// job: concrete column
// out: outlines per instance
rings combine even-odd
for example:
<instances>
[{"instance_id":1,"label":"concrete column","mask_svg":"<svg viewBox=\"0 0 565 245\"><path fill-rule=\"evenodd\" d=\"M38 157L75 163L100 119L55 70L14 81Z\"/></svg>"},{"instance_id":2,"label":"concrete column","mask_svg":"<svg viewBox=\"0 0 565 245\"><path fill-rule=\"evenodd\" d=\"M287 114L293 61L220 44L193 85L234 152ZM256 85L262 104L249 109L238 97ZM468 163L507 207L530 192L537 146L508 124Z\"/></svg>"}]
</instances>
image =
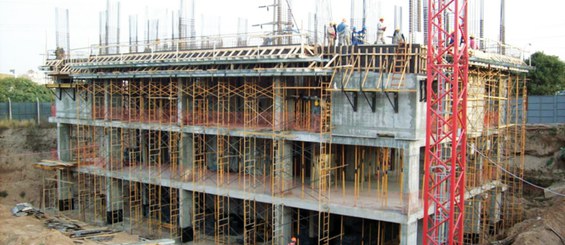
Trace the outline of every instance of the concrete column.
<instances>
[{"instance_id":1,"label":"concrete column","mask_svg":"<svg viewBox=\"0 0 565 245\"><path fill-rule=\"evenodd\" d=\"M284 245L289 243L292 236L293 235L292 230L292 209L288 208L281 204L273 204L273 208L275 209L274 215L277 216L278 223L274 224L276 232L280 232L281 237L279 241L272 243L275 245Z\"/></svg>"},{"instance_id":2,"label":"concrete column","mask_svg":"<svg viewBox=\"0 0 565 245\"><path fill-rule=\"evenodd\" d=\"M106 219L106 224L112 224L119 223L123 221L123 205L124 197L122 187L122 181L117 179L111 178L107 178L106 185L106 212L107 210Z\"/></svg>"},{"instance_id":3,"label":"concrete column","mask_svg":"<svg viewBox=\"0 0 565 245\"><path fill-rule=\"evenodd\" d=\"M417 230L418 228L417 235L417 244L419 245L423 244L423 219L421 219L417 221L418 225Z\"/></svg>"},{"instance_id":4,"label":"concrete column","mask_svg":"<svg viewBox=\"0 0 565 245\"><path fill-rule=\"evenodd\" d=\"M177 82L178 86L177 104L178 110L178 114L177 123L182 126L185 116L186 118L185 112L186 114L188 104L186 103L187 101L187 97L183 95L183 92L185 84L183 82L181 78L178 78Z\"/></svg>"},{"instance_id":5,"label":"concrete column","mask_svg":"<svg viewBox=\"0 0 565 245\"><path fill-rule=\"evenodd\" d=\"M71 172L64 170L60 169L56 171L57 175L57 196L59 211L63 211L70 210L74 209L74 201L72 189L73 183L71 176Z\"/></svg>"},{"instance_id":6,"label":"concrete column","mask_svg":"<svg viewBox=\"0 0 565 245\"><path fill-rule=\"evenodd\" d=\"M418 244L418 223L419 222L415 221L407 224L400 224L401 228L400 243L402 245L411 245Z\"/></svg>"},{"instance_id":7,"label":"concrete column","mask_svg":"<svg viewBox=\"0 0 565 245\"><path fill-rule=\"evenodd\" d=\"M490 199L488 201L489 207L489 216L488 214L490 224L493 226L498 222L501 220L502 195L502 190L498 189L494 189L488 192L489 195L486 197Z\"/></svg>"},{"instance_id":8,"label":"concrete column","mask_svg":"<svg viewBox=\"0 0 565 245\"><path fill-rule=\"evenodd\" d=\"M57 123L57 148L58 160L65 161L71 161L70 156L70 126L66 124Z\"/></svg>"},{"instance_id":9,"label":"concrete column","mask_svg":"<svg viewBox=\"0 0 565 245\"><path fill-rule=\"evenodd\" d=\"M318 222L316 214L318 214L318 212L313 211L309 211L308 236L310 239L314 239L316 236L317 231L316 230L316 225Z\"/></svg>"},{"instance_id":10,"label":"concrete column","mask_svg":"<svg viewBox=\"0 0 565 245\"><path fill-rule=\"evenodd\" d=\"M276 175L280 173L275 173L276 181L282 181L282 191L287 190L292 188L293 184L293 167L292 150L293 144L289 141L278 140L273 143L278 144L279 150L275 160L279 165L282 169L281 177Z\"/></svg>"},{"instance_id":11,"label":"concrete column","mask_svg":"<svg viewBox=\"0 0 565 245\"><path fill-rule=\"evenodd\" d=\"M417 211L420 204L418 196L419 196L420 172L419 174L420 154L420 148L416 141L412 142L408 142L406 147L404 147L403 152L403 188L402 192L403 198L403 210L405 214L409 215L413 214Z\"/></svg>"},{"instance_id":12,"label":"concrete column","mask_svg":"<svg viewBox=\"0 0 565 245\"><path fill-rule=\"evenodd\" d=\"M192 177L193 161L193 139L191 134L183 133L182 132L182 137L180 146L180 172L181 170L180 176L182 180L188 180Z\"/></svg>"},{"instance_id":13,"label":"concrete column","mask_svg":"<svg viewBox=\"0 0 565 245\"><path fill-rule=\"evenodd\" d=\"M108 94L110 83L109 81L105 80L104 83L104 92L105 90L104 97L104 120L109 120L110 118L110 111L112 104L111 97L109 93Z\"/></svg>"},{"instance_id":14,"label":"concrete column","mask_svg":"<svg viewBox=\"0 0 565 245\"><path fill-rule=\"evenodd\" d=\"M193 200L192 192L186 191L188 190L179 189L179 225L181 229L181 242L188 242L193 240L192 216L193 212L192 210Z\"/></svg>"},{"instance_id":15,"label":"concrete column","mask_svg":"<svg viewBox=\"0 0 565 245\"><path fill-rule=\"evenodd\" d=\"M273 122L274 128L277 132L278 131L284 130L284 120L283 122L285 109L284 103L286 98L282 97L283 91L282 89L276 89L283 85L283 82L279 79L281 78L274 78L273 81L274 90L273 101L274 99L273 104L274 115Z\"/></svg>"}]
</instances>

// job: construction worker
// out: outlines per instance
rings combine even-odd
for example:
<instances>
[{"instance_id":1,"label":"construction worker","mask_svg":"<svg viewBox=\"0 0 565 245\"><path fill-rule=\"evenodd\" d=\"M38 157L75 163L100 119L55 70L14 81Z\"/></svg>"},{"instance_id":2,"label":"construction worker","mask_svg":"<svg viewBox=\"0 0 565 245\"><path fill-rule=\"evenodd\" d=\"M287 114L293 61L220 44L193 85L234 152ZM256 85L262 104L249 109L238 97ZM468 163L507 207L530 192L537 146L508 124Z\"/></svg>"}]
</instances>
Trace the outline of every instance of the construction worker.
<instances>
[{"instance_id":1,"label":"construction worker","mask_svg":"<svg viewBox=\"0 0 565 245\"><path fill-rule=\"evenodd\" d=\"M338 45L346 45L346 41L347 43L349 39L348 31L349 33L349 27L347 24L347 20L344 18L343 18L341 23L337 26L336 30L338 35Z\"/></svg>"},{"instance_id":2,"label":"construction worker","mask_svg":"<svg viewBox=\"0 0 565 245\"><path fill-rule=\"evenodd\" d=\"M291 240L291 242L287 245L296 245L297 244L297 240L296 237L292 237Z\"/></svg>"},{"instance_id":3,"label":"construction worker","mask_svg":"<svg viewBox=\"0 0 565 245\"><path fill-rule=\"evenodd\" d=\"M366 28L364 26L361 31L356 31L356 28L354 27L353 26L351 40L352 41L352 45L355 46L360 44L364 44L365 36L366 32Z\"/></svg>"},{"instance_id":4,"label":"construction worker","mask_svg":"<svg viewBox=\"0 0 565 245\"><path fill-rule=\"evenodd\" d=\"M65 57L65 52L63 48L61 47L57 47L55 51L55 55L56 59L64 59Z\"/></svg>"},{"instance_id":5,"label":"construction worker","mask_svg":"<svg viewBox=\"0 0 565 245\"><path fill-rule=\"evenodd\" d=\"M478 49L477 44L473 35L471 35L470 38L469 45L469 49Z\"/></svg>"},{"instance_id":6,"label":"construction worker","mask_svg":"<svg viewBox=\"0 0 565 245\"><path fill-rule=\"evenodd\" d=\"M361 31L358 32L358 37L357 35L359 43L360 44L364 44L365 42L367 30L365 26L363 26Z\"/></svg>"},{"instance_id":7,"label":"construction worker","mask_svg":"<svg viewBox=\"0 0 565 245\"><path fill-rule=\"evenodd\" d=\"M384 22L384 18L382 16L379 20L379 22L377 25L377 39L375 43L376 44L385 44L384 37L384 33L386 30L386 26Z\"/></svg>"},{"instance_id":8,"label":"construction worker","mask_svg":"<svg viewBox=\"0 0 565 245\"><path fill-rule=\"evenodd\" d=\"M320 113L320 102L318 98L315 98L314 103L314 107L312 109L312 113L316 115L319 115Z\"/></svg>"},{"instance_id":9,"label":"construction worker","mask_svg":"<svg viewBox=\"0 0 565 245\"><path fill-rule=\"evenodd\" d=\"M394 32L392 38L392 44L401 44L405 43L405 39L404 35L400 32L400 28L397 27Z\"/></svg>"},{"instance_id":10,"label":"construction worker","mask_svg":"<svg viewBox=\"0 0 565 245\"><path fill-rule=\"evenodd\" d=\"M328 41L328 46L331 47L335 46L336 34L336 24L332 22L331 21L327 27L326 34Z\"/></svg>"},{"instance_id":11,"label":"construction worker","mask_svg":"<svg viewBox=\"0 0 565 245\"><path fill-rule=\"evenodd\" d=\"M350 46L352 39L351 41L352 32L349 26L347 24L346 26L345 31L344 42L345 40L344 45L346 46Z\"/></svg>"}]
</instances>

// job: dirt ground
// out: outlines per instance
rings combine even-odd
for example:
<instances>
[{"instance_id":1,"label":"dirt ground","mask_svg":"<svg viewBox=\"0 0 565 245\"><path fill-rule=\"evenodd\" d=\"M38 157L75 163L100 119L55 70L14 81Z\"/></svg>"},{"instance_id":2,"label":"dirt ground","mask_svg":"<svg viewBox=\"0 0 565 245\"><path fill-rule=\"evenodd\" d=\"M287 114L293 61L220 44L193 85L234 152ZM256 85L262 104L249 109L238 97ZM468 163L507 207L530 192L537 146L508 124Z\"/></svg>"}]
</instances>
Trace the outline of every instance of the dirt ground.
<instances>
[{"instance_id":1,"label":"dirt ground","mask_svg":"<svg viewBox=\"0 0 565 245\"><path fill-rule=\"evenodd\" d=\"M53 159L53 152L56 148L56 128L52 127L41 128L37 127L30 128L16 128L10 129L0 128L0 244L5 245L74 245L73 240L56 230L48 229L44 224L45 220L41 220L32 216L16 217L12 215L11 209L16 203L27 202L36 207L40 208L42 184L42 175L44 171L33 168L32 164L42 159ZM113 239L107 242L79 241L84 245L107 244L115 244L139 241L138 237L122 232L114 234Z\"/></svg>"},{"instance_id":2,"label":"dirt ground","mask_svg":"<svg viewBox=\"0 0 565 245\"><path fill-rule=\"evenodd\" d=\"M524 214L525 220L517 224L506 231L497 244L534 245L560 245L565 244L565 197L547 197L543 190L524 184L524 198L521 200L525 207ZM526 130L525 171L524 175L525 179L535 184L546 188L556 184L559 186L565 186L565 150L565 125L529 125ZM565 188L561 188L560 192L565 195Z\"/></svg>"},{"instance_id":3,"label":"dirt ground","mask_svg":"<svg viewBox=\"0 0 565 245\"><path fill-rule=\"evenodd\" d=\"M28 128L0 129L0 204L13 205L20 202L28 202L37 207L40 205L40 191L42 188L42 171L32 167L32 164L42 159L52 158L52 150L56 150L56 129L52 127L50 128Z\"/></svg>"}]
</instances>

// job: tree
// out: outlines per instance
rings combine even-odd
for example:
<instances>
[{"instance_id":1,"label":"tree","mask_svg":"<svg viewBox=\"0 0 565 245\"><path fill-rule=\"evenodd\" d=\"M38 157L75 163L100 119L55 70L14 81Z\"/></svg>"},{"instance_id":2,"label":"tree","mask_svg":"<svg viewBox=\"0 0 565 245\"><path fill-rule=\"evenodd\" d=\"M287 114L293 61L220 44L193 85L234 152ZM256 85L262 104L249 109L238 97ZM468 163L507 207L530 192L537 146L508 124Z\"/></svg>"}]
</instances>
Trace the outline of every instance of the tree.
<instances>
[{"instance_id":1,"label":"tree","mask_svg":"<svg viewBox=\"0 0 565 245\"><path fill-rule=\"evenodd\" d=\"M40 102L52 102L54 99L54 95L49 89L30 80L25 78L16 78L11 77L7 78L0 78L0 102L7 102L9 97L12 102L35 102L37 97Z\"/></svg>"},{"instance_id":2,"label":"tree","mask_svg":"<svg viewBox=\"0 0 565 245\"><path fill-rule=\"evenodd\" d=\"M526 63L530 62L534 69L529 72L527 86L529 95L553 95L557 92L565 89L565 62L561 61L557 56L547 55L542 52L537 52L531 55L530 59L526 61Z\"/></svg>"}]
</instances>

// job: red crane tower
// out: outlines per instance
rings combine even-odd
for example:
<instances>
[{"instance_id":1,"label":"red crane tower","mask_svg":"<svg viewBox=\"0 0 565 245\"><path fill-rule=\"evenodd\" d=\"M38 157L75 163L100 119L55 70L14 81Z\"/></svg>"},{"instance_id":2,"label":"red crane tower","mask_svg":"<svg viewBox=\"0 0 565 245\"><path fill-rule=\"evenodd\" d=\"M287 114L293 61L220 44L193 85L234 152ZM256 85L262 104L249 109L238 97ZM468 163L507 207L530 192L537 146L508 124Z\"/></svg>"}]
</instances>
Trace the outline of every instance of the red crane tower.
<instances>
[{"instance_id":1,"label":"red crane tower","mask_svg":"<svg viewBox=\"0 0 565 245\"><path fill-rule=\"evenodd\" d=\"M466 157L467 86L468 80L468 51L466 43L467 37L467 0L428 0L427 71L427 122L424 183L424 229L423 244L463 244L464 200Z\"/></svg>"}]
</instances>

